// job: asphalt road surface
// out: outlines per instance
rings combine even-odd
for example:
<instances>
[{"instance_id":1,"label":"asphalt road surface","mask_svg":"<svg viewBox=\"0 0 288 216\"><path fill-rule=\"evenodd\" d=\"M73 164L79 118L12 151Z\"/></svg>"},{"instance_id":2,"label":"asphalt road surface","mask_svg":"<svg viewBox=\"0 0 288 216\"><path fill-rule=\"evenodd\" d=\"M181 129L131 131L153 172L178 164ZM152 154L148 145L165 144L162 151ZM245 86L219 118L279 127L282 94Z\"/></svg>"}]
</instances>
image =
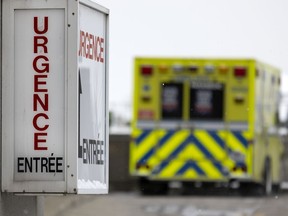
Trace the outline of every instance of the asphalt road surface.
<instances>
[{"instance_id":1,"label":"asphalt road surface","mask_svg":"<svg viewBox=\"0 0 288 216\"><path fill-rule=\"evenodd\" d=\"M288 216L288 193L283 193L267 197L260 196L258 197L243 197L236 195L223 195L183 196L179 195L157 196L143 196L134 192L124 193L114 192L107 195L97 195L89 196L85 195L77 196L50 196L45 198L45 211L44 216Z\"/></svg>"}]
</instances>

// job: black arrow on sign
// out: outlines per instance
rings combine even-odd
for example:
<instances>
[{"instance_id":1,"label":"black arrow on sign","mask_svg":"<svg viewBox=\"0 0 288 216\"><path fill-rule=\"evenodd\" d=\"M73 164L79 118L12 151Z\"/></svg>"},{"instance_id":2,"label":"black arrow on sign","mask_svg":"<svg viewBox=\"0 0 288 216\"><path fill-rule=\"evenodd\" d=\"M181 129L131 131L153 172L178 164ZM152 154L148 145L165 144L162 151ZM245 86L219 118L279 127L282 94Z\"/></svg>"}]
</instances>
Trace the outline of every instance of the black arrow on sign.
<instances>
[{"instance_id":1,"label":"black arrow on sign","mask_svg":"<svg viewBox=\"0 0 288 216\"><path fill-rule=\"evenodd\" d=\"M81 119L80 112L81 114L80 109L80 103L82 91L81 77L80 68L79 69L79 84L78 89L79 87L78 102L78 158L82 158L82 153L83 155L82 148L79 148L80 144L80 123Z\"/></svg>"}]
</instances>

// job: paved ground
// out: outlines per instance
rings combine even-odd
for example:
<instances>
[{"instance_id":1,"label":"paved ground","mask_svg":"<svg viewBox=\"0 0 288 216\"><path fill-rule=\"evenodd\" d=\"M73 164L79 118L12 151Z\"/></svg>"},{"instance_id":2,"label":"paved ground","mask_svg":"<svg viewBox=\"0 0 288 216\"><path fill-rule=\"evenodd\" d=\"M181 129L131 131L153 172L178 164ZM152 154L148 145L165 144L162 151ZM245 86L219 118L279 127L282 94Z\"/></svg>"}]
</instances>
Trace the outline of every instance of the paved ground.
<instances>
[{"instance_id":1,"label":"paved ground","mask_svg":"<svg viewBox=\"0 0 288 216\"><path fill-rule=\"evenodd\" d=\"M259 196L255 197L243 197L236 193L230 194L220 190L215 193L182 196L174 192L168 196L142 196L135 192L112 192L108 195L82 196L51 196L45 198L45 212L44 216L288 216L288 136L286 140L285 156L283 162L283 174L282 178L287 181L282 185L287 191L279 194L268 197ZM131 190L135 185L128 176L127 169L128 161L125 161L126 165L120 164L121 169L112 167L111 170L119 170L119 172L111 172L111 180L119 180L119 176L123 177L120 182L121 188L114 183L109 186L114 191L120 188L123 190ZM120 149L115 148L115 154L119 152L123 146L127 146L123 144ZM119 167L119 163L114 161L114 165ZM111 156L109 158L115 158Z\"/></svg>"},{"instance_id":2,"label":"paved ground","mask_svg":"<svg viewBox=\"0 0 288 216\"><path fill-rule=\"evenodd\" d=\"M219 196L208 195L202 196L182 196L178 195L160 196L142 196L136 193L111 193L108 195L86 196L69 196L47 197L45 201L45 216L130 216L288 216L288 194L275 195L267 198L263 197Z\"/></svg>"}]
</instances>

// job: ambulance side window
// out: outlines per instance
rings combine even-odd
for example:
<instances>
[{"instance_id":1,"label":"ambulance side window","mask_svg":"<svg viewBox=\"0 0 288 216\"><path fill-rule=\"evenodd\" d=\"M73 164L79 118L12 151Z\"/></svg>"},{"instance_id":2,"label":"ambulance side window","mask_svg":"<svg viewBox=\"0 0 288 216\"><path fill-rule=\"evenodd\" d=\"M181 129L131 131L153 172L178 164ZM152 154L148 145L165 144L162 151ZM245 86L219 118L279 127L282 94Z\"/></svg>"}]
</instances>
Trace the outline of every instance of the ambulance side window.
<instances>
[{"instance_id":1,"label":"ambulance side window","mask_svg":"<svg viewBox=\"0 0 288 216\"><path fill-rule=\"evenodd\" d=\"M182 119L183 113L183 84L181 83L165 83L160 85L162 90L161 93L161 107L162 119L165 120L171 120Z\"/></svg>"}]
</instances>

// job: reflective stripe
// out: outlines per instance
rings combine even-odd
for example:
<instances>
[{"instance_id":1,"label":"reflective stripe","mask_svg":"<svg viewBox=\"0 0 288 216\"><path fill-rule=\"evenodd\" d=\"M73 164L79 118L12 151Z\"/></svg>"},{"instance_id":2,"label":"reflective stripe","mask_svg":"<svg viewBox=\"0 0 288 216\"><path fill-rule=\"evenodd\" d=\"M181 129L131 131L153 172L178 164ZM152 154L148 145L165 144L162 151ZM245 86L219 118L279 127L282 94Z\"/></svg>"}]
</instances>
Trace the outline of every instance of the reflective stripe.
<instances>
[{"instance_id":1,"label":"reflective stripe","mask_svg":"<svg viewBox=\"0 0 288 216\"><path fill-rule=\"evenodd\" d=\"M214 131L208 131L208 132L216 142L222 149L225 149L225 145L224 141L219 137L221 136L217 136L219 135Z\"/></svg>"},{"instance_id":2,"label":"reflective stripe","mask_svg":"<svg viewBox=\"0 0 288 216\"><path fill-rule=\"evenodd\" d=\"M151 156L153 156L155 149L153 148L149 150L137 163L138 164L142 164L146 163Z\"/></svg>"},{"instance_id":3,"label":"reflective stripe","mask_svg":"<svg viewBox=\"0 0 288 216\"><path fill-rule=\"evenodd\" d=\"M164 168L169 165L169 162L178 156L187 145L194 143L195 145L205 156L210 158L215 161L215 159L212 154L208 151L196 137L192 135L191 135L183 142L167 157L165 161L163 161L160 165L153 173L153 174L157 174L161 173ZM218 165L217 166L213 166L221 173L223 173L223 168ZM196 171L198 174L197 170Z\"/></svg>"},{"instance_id":4,"label":"reflective stripe","mask_svg":"<svg viewBox=\"0 0 288 216\"><path fill-rule=\"evenodd\" d=\"M219 162L214 162L213 164L216 168L217 166L217 168L221 173L222 175L227 176L229 174L225 169L224 171L224 166Z\"/></svg>"},{"instance_id":5,"label":"reflective stripe","mask_svg":"<svg viewBox=\"0 0 288 216\"><path fill-rule=\"evenodd\" d=\"M213 179L220 179L229 175L229 171L237 164L228 155L233 151L240 151L246 155L248 150L248 132L238 131L234 131L194 130L192 135L190 130L165 130L161 129L159 130L145 130L137 134L140 134L135 140L135 152L132 154L135 155L134 168L137 163L144 164L148 164L152 168L150 174L160 178L171 178L176 177L196 179L200 176Z\"/></svg>"},{"instance_id":6,"label":"reflective stripe","mask_svg":"<svg viewBox=\"0 0 288 216\"><path fill-rule=\"evenodd\" d=\"M169 161L163 161L157 168L152 171L152 174L155 175L159 174L169 163Z\"/></svg>"},{"instance_id":7,"label":"reflective stripe","mask_svg":"<svg viewBox=\"0 0 288 216\"><path fill-rule=\"evenodd\" d=\"M202 144L213 156L216 161L221 161L227 158L227 151L225 147L218 144L216 140L206 131L200 130L195 130L194 134L195 136ZM198 158L198 160L200 159L202 158ZM205 154L204 157L206 157Z\"/></svg>"},{"instance_id":8,"label":"reflective stripe","mask_svg":"<svg viewBox=\"0 0 288 216\"><path fill-rule=\"evenodd\" d=\"M155 146L152 146L150 150L136 163L138 163L142 164L147 162L154 153L156 151L157 145L153 145ZM166 141L170 139L170 138L174 133L174 131L168 131L159 141L159 146L161 146L166 143Z\"/></svg>"},{"instance_id":9,"label":"reflective stripe","mask_svg":"<svg viewBox=\"0 0 288 216\"><path fill-rule=\"evenodd\" d=\"M135 144L138 145L151 133L151 130L144 130L143 133L140 134L135 140Z\"/></svg>"},{"instance_id":10,"label":"reflective stripe","mask_svg":"<svg viewBox=\"0 0 288 216\"><path fill-rule=\"evenodd\" d=\"M237 138L233 132L227 132L226 136L225 140L226 139L227 146L233 151L238 151L244 154L248 153L247 152L247 149L243 143ZM236 132L236 134L238 133L242 133L240 132Z\"/></svg>"},{"instance_id":11,"label":"reflective stripe","mask_svg":"<svg viewBox=\"0 0 288 216\"><path fill-rule=\"evenodd\" d=\"M169 140L165 141L167 142L160 147L162 148L158 148L157 151L157 156L159 160L166 160L177 147L185 140L186 140L189 135L189 131L185 130L178 130L174 132L173 136L171 136Z\"/></svg>"},{"instance_id":12,"label":"reflective stripe","mask_svg":"<svg viewBox=\"0 0 288 216\"><path fill-rule=\"evenodd\" d=\"M188 143L191 142L195 144L198 148L199 149L203 152L205 156L214 160L216 159L214 157L206 148L194 135L190 135L188 139L187 138Z\"/></svg>"},{"instance_id":13,"label":"reflective stripe","mask_svg":"<svg viewBox=\"0 0 288 216\"><path fill-rule=\"evenodd\" d=\"M168 131L166 135L162 137L159 141L159 147L160 147L166 143L173 135L175 132L176 131L171 130L169 131Z\"/></svg>"},{"instance_id":14,"label":"reflective stripe","mask_svg":"<svg viewBox=\"0 0 288 216\"><path fill-rule=\"evenodd\" d=\"M245 148L246 150L248 146L248 142L247 139L243 136L241 132L237 132L235 131L231 133L235 134L234 135L240 142Z\"/></svg>"},{"instance_id":15,"label":"reflective stripe","mask_svg":"<svg viewBox=\"0 0 288 216\"><path fill-rule=\"evenodd\" d=\"M205 172L194 162L192 161L188 161L188 162L184 164L185 165L181 167L176 174L177 175L183 175L187 170L192 168L192 169L196 171L198 175L206 176Z\"/></svg>"},{"instance_id":16,"label":"reflective stripe","mask_svg":"<svg viewBox=\"0 0 288 216\"><path fill-rule=\"evenodd\" d=\"M213 138L220 147L225 150L229 150L228 151L229 154L232 150L226 145L225 144L224 140L218 135L216 131L208 131L208 132Z\"/></svg>"}]
</instances>

